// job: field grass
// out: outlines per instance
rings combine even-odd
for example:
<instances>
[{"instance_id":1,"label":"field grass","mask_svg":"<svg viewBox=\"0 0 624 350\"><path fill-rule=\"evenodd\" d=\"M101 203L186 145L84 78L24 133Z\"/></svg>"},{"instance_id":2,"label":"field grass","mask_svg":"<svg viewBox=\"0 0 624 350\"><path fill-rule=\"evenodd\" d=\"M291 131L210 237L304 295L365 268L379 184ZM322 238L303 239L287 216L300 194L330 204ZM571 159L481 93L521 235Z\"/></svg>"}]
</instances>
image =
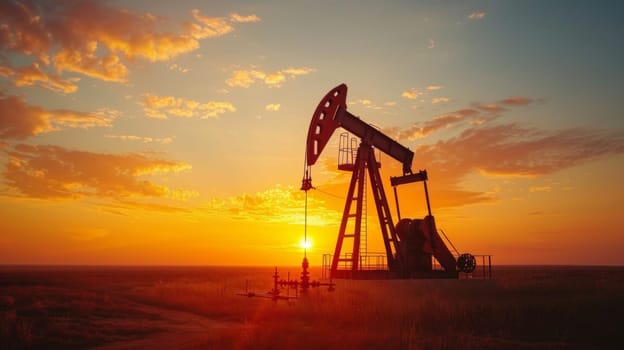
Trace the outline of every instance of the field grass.
<instances>
[{"instance_id":1,"label":"field grass","mask_svg":"<svg viewBox=\"0 0 624 350\"><path fill-rule=\"evenodd\" d=\"M337 291L313 290L293 302L273 302L267 299L242 297L235 294L245 290L246 280L254 291L263 292L271 288L272 268L172 267L0 267L0 349L59 349L100 347L104 349L158 348L205 349L577 349L620 349L623 345L620 323L624 314L624 267L495 267L493 280L447 280L337 281ZM288 269L294 279L299 271L294 267L280 269L284 279Z\"/></svg>"}]
</instances>

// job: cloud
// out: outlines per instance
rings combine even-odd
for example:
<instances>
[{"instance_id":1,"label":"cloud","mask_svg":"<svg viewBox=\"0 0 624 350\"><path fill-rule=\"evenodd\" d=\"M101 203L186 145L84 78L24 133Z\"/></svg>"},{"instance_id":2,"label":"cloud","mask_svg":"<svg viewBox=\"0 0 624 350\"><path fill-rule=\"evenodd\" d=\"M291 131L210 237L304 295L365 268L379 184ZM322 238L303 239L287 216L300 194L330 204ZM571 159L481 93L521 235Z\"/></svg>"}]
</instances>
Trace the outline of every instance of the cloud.
<instances>
[{"instance_id":1,"label":"cloud","mask_svg":"<svg viewBox=\"0 0 624 350\"><path fill-rule=\"evenodd\" d=\"M464 187L463 182L466 177L475 173L487 177L536 177L554 173L597 159L611 155L624 153L624 132L586 129L541 130L537 128L525 127L512 123L497 125L470 125L456 137L430 144L421 144L414 150L416 162L429 170L429 176L435 183L435 206L439 208L463 206L473 204L495 202L498 197L496 191L476 191ZM532 193L550 191L550 186L538 186L528 189Z\"/></svg>"},{"instance_id":2,"label":"cloud","mask_svg":"<svg viewBox=\"0 0 624 350\"><path fill-rule=\"evenodd\" d=\"M372 105L372 101L367 99L356 99L358 100L351 101L347 104L354 105L370 106Z\"/></svg>"},{"instance_id":3,"label":"cloud","mask_svg":"<svg viewBox=\"0 0 624 350\"><path fill-rule=\"evenodd\" d=\"M141 153L111 154L72 150L57 146L35 146L20 144L7 151L8 159L5 175L5 181L9 188L27 197L44 199L94 197L121 198L140 196L141 197L167 197L172 190L144 179L143 176L187 170L191 168L189 164L152 157Z\"/></svg>"},{"instance_id":4,"label":"cloud","mask_svg":"<svg viewBox=\"0 0 624 350\"><path fill-rule=\"evenodd\" d=\"M191 69L180 66L177 64L173 63L173 64L168 65L168 68L173 71L177 71L182 73L186 73L191 71Z\"/></svg>"},{"instance_id":5,"label":"cloud","mask_svg":"<svg viewBox=\"0 0 624 350\"><path fill-rule=\"evenodd\" d=\"M385 128L383 132L399 141L422 139L440 130L452 128L453 132L450 137L428 144L422 143L415 147L415 164L428 168L430 177L436 184L436 207L453 207L471 204L493 202L498 198L497 191L475 191L468 188L463 188L466 177L473 175L489 177L536 177L550 174L605 157L624 153L624 130L600 130L584 128L574 128L547 130L501 121L505 114L514 108L521 107L539 100L523 97L516 97L500 100L495 103L473 103L468 107L432 117L428 120L415 123L406 128ZM393 162L384 171L394 174L400 172L399 165ZM529 189L530 192L544 192L552 189L548 186L536 186ZM341 182L349 181L343 177ZM335 163L330 168L335 169ZM503 108L503 101L507 102Z\"/></svg>"},{"instance_id":6,"label":"cloud","mask_svg":"<svg viewBox=\"0 0 624 350\"><path fill-rule=\"evenodd\" d=\"M168 60L199 48L199 40L222 36L234 31L232 23L253 22L260 19L254 15L242 16L234 13L230 18L210 17L202 14L196 9L191 11L191 20L181 23L176 23L149 13L137 13L126 9L113 7L105 2L95 1L67 1L51 4L34 1L0 1L0 49L5 52L33 57L40 66L54 65L55 72L75 72L97 79L115 82L127 82L129 72L127 63L140 58L151 62Z\"/></svg>"},{"instance_id":7,"label":"cloud","mask_svg":"<svg viewBox=\"0 0 624 350\"><path fill-rule=\"evenodd\" d=\"M414 100L418 98L424 94L415 88L411 88L407 90L402 92L401 96L407 99Z\"/></svg>"},{"instance_id":8,"label":"cloud","mask_svg":"<svg viewBox=\"0 0 624 350\"><path fill-rule=\"evenodd\" d=\"M348 102L348 105L353 106L360 106L367 109L378 110L384 110L385 107L394 107L397 103L393 101L386 102L380 105L368 99L356 99L358 100L353 100Z\"/></svg>"},{"instance_id":9,"label":"cloud","mask_svg":"<svg viewBox=\"0 0 624 350\"><path fill-rule=\"evenodd\" d=\"M233 112L237 110L230 102L224 101L210 101L205 103L201 103L192 99L178 98L170 96L159 96L148 94L144 94L141 103L147 116L158 119L168 119L169 116L188 118L198 117L202 119L212 118L216 118L227 112Z\"/></svg>"},{"instance_id":10,"label":"cloud","mask_svg":"<svg viewBox=\"0 0 624 350\"><path fill-rule=\"evenodd\" d=\"M483 11L477 11L470 13L468 16L469 19L474 20L481 20L485 18L487 14Z\"/></svg>"},{"instance_id":11,"label":"cloud","mask_svg":"<svg viewBox=\"0 0 624 350\"><path fill-rule=\"evenodd\" d=\"M52 45L52 38L49 36L38 10L38 6L35 3L27 1L22 2L14 1L2 1L0 4L0 49L9 52L15 52L31 56L35 56L40 62L47 64L49 61L48 51Z\"/></svg>"},{"instance_id":12,"label":"cloud","mask_svg":"<svg viewBox=\"0 0 624 350\"><path fill-rule=\"evenodd\" d=\"M226 84L232 87L242 87L247 88L252 84L258 79L264 80L266 73L260 71L250 70L238 70L233 72L231 77L227 81L226 79Z\"/></svg>"},{"instance_id":13,"label":"cloud","mask_svg":"<svg viewBox=\"0 0 624 350\"><path fill-rule=\"evenodd\" d=\"M387 133L398 140L413 140L423 138L439 130L454 127L465 125L479 126L498 118L508 110L495 103L472 103L470 107L461 109L433 117L431 120L416 123L406 128L391 127L384 129ZM530 103L535 100L525 97L515 97L504 99L498 102L511 107L515 107L525 105ZM406 98L413 99L424 94L413 88L403 93ZM432 98L432 103L445 103L451 100L444 97Z\"/></svg>"},{"instance_id":14,"label":"cloud","mask_svg":"<svg viewBox=\"0 0 624 350\"><path fill-rule=\"evenodd\" d=\"M199 10L193 8L192 15L199 23L187 22L186 27L191 36L196 39L201 39L221 36L233 31L234 29L227 21L226 19L217 17L210 17L201 15Z\"/></svg>"},{"instance_id":15,"label":"cloud","mask_svg":"<svg viewBox=\"0 0 624 350\"><path fill-rule=\"evenodd\" d=\"M442 86L438 85L429 85L424 88L424 91L415 87L413 87L409 89L402 92L401 96L407 99L414 100L415 100L433 91L436 91L442 89Z\"/></svg>"},{"instance_id":16,"label":"cloud","mask_svg":"<svg viewBox=\"0 0 624 350\"><path fill-rule=\"evenodd\" d=\"M493 113L502 113L507 110L506 109L494 103L486 104L477 103L473 104L473 107L481 110Z\"/></svg>"},{"instance_id":17,"label":"cloud","mask_svg":"<svg viewBox=\"0 0 624 350\"><path fill-rule=\"evenodd\" d=\"M423 138L438 130L450 127L467 119L474 118L480 113L476 110L472 109L463 109L437 116L430 120L429 121L416 123L406 129L390 128L385 130L388 134L400 141L403 140L413 140Z\"/></svg>"},{"instance_id":18,"label":"cloud","mask_svg":"<svg viewBox=\"0 0 624 350\"><path fill-rule=\"evenodd\" d=\"M241 15L237 13L231 13L229 17L231 22L238 23L251 23L260 22L261 20L258 16L254 14L246 16Z\"/></svg>"},{"instance_id":19,"label":"cloud","mask_svg":"<svg viewBox=\"0 0 624 350\"><path fill-rule=\"evenodd\" d=\"M307 75L315 71L315 68L303 67L292 67L274 72L266 72L259 70L237 70L233 72L230 78L226 80L226 84L232 87L240 87L247 88L257 81L261 81L266 85L270 87L280 87L288 79L293 79L298 76Z\"/></svg>"},{"instance_id":20,"label":"cloud","mask_svg":"<svg viewBox=\"0 0 624 350\"><path fill-rule=\"evenodd\" d=\"M534 100L529 98L523 97L509 97L500 101L501 104L512 106L522 106L527 105L533 102L534 102Z\"/></svg>"},{"instance_id":21,"label":"cloud","mask_svg":"<svg viewBox=\"0 0 624 350\"><path fill-rule=\"evenodd\" d=\"M430 145L421 145L416 149L417 158L430 167L457 181L470 172L477 170L486 175L499 176L535 176L548 174L577 165L587 161L611 154L619 154L624 152L624 131L603 131L578 128L574 129L546 130L524 127L514 124L504 124L500 125L470 127L463 131L459 136Z\"/></svg>"},{"instance_id":22,"label":"cloud","mask_svg":"<svg viewBox=\"0 0 624 350\"><path fill-rule=\"evenodd\" d=\"M533 193L538 192L551 192L552 190L551 186L534 186L529 188L529 192Z\"/></svg>"},{"instance_id":23,"label":"cloud","mask_svg":"<svg viewBox=\"0 0 624 350\"><path fill-rule=\"evenodd\" d=\"M450 102L451 99L447 97L440 97L436 98L432 98L431 103L433 104L437 104Z\"/></svg>"},{"instance_id":24,"label":"cloud","mask_svg":"<svg viewBox=\"0 0 624 350\"><path fill-rule=\"evenodd\" d=\"M101 109L93 113L86 113L69 110L46 110L37 106L28 105L22 97L12 96L5 96L0 94L0 139L24 139L31 136L54 131L64 128L80 128L103 127L110 126L112 122L120 114L116 110Z\"/></svg>"},{"instance_id":25,"label":"cloud","mask_svg":"<svg viewBox=\"0 0 624 350\"><path fill-rule=\"evenodd\" d=\"M436 47L436 43L434 39L430 38L429 39L427 47L428 49L432 49Z\"/></svg>"},{"instance_id":26,"label":"cloud","mask_svg":"<svg viewBox=\"0 0 624 350\"><path fill-rule=\"evenodd\" d=\"M15 69L4 66L0 67L0 76L11 78L14 85L19 87L26 86L38 86L51 91L64 94L73 93L77 91L78 87L75 83L81 79L79 78L75 78L63 79L56 74L49 74L42 71L38 63L34 62L31 66L20 67Z\"/></svg>"},{"instance_id":27,"label":"cloud","mask_svg":"<svg viewBox=\"0 0 624 350\"><path fill-rule=\"evenodd\" d=\"M442 183L442 186L438 185L435 194L435 206L438 208L445 208L465 206L475 204L496 202L497 198L495 194L488 192L481 192L462 189L456 184L445 182L441 175L436 172L435 173L435 178L436 184Z\"/></svg>"},{"instance_id":28,"label":"cloud","mask_svg":"<svg viewBox=\"0 0 624 350\"><path fill-rule=\"evenodd\" d=\"M68 232L73 240L82 241L89 241L99 239L110 235L110 231L102 228L81 228L80 230L72 231L74 230Z\"/></svg>"},{"instance_id":29,"label":"cloud","mask_svg":"<svg viewBox=\"0 0 624 350\"><path fill-rule=\"evenodd\" d=\"M68 71L83 74L92 78L100 79L105 81L118 82L127 82L128 68L123 64L118 56L113 54L100 57L96 57L97 46L97 42L91 42L79 49L63 49L54 56L55 67L59 72Z\"/></svg>"},{"instance_id":30,"label":"cloud","mask_svg":"<svg viewBox=\"0 0 624 350\"><path fill-rule=\"evenodd\" d=\"M187 208L151 202L149 203L137 201L133 201L126 199L118 199L114 202L96 204L99 209L113 214L125 216L134 215L131 212L137 209L153 212L174 213L188 213L193 211Z\"/></svg>"},{"instance_id":31,"label":"cloud","mask_svg":"<svg viewBox=\"0 0 624 350\"><path fill-rule=\"evenodd\" d=\"M285 187L278 185L270 189L252 194L246 194L225 198L214 198L201 209L210 214L237 220L255 221L271 223L304 224L304 192L291 186ZM308 225L317 226L332 225L340 221L340 213L334 210L328 209L323 200L308 197Z\"/></svg>"},{"instance_id":32,"label":"cloud","mask_svg":"<svg viewBox=\"0 0 624 350\"><path fill-rule=\"evenodd\" d=\"M281 106L280 104L267 104L265 107L266 110L269 111L279 111L279 110Z\"/></svg>"},{"instance_id":33,"label":"cloud","mask_svg":"<svg viewBox=\"0 0 624 350\"><path fill-rule=\"evenodd\" d=\"M172 137L157 138L149 137L145 137L133 135L117 135L109 134L104 137L126 141L135 141L145 143L157 143L165 145L174 142Z\"/></svg>"},{"instance_id":34,"label":"cloud","mask_svg":"<svg viewBox=\"0 0 624 350\"><path fill-rule=\"evenodd\" d=\"M292 67L281 70L280 73L283 74L287 75L293 78L296 76L309 74L315 71L315 69L314 68L304 67Z\"/></svg>"}]
</instances>

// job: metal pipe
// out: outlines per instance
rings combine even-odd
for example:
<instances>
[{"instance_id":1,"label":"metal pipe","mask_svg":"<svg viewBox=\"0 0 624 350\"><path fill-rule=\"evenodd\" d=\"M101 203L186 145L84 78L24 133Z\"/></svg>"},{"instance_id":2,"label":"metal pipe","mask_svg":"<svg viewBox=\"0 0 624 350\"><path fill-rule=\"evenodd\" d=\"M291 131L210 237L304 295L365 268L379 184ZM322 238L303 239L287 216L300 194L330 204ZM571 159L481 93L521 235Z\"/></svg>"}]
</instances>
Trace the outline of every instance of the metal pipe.
<instances>
[{"instance_id":1,"label":"metal pipe","mask_svg":"<svg viewBox=\"0 0 624 350\"><path fill-rule=\"evenodd\" d=\"M401 218L400 210L399 206L398 195L397 191L396 186L393 186L395 200L397 212L398 219L400 222Z\"/></svg>"},{"instance_id":2,"label":"metal pipe","mask_svg":"<svg viewBox=\"0 0 624 350\"><path fill-rule=\"evenodd\" d=\"M431 210L429 197L428 192L427 181L423 181L425 194L427 207L429 217L430 216L432 216Z\"/></svg>"}]
</instances>

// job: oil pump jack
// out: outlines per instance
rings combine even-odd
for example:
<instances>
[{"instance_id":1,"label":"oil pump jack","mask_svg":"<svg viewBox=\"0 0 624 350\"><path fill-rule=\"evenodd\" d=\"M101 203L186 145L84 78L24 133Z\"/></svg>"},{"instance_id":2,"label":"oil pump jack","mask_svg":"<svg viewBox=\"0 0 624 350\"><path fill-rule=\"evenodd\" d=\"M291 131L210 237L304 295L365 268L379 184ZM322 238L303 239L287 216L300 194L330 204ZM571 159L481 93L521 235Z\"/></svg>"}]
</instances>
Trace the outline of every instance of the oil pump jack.
<instances>
[{"instance_id":1,"label":"oil pump jack","mask_svg":"<svg viewBox=\"0 0 624 350\"><path fill-rule=\"evenodd\" d=\"M312 117L307 136L305 169L301 189L305 191L312 189L311 166L315 164L335 130L341 127L360 139L354 162L339 164L339 169L352 172L334 254L331 257L330 278L376 279L381 278L457 278L460 272L472 272L476 266L476 258L470 254L457 254L456 258L439 235L431 209L427 184L428 176L426 170L412 171L413 152L409 149L347 111L346 97L347 93L347 85L341 84L328 92L319 103ZM365 178L368 174L385 249L385 262L382 267L366 263L367 257L360 254L364 208L364 199L367 191ZM397 189L397 186L418 182L423 184L427 210L427 215L422 219L401 219ZM403 175L389 178L394 190L398 222L395 227L379 171L381 165L375 157L375 149L383 152L402 164ZM442 269L434 269L432 257L436 259ZM353 227L353 231L347 232L347 227ZM348 224L354 220L353 226Z\"/></svg>"}]
</instances>

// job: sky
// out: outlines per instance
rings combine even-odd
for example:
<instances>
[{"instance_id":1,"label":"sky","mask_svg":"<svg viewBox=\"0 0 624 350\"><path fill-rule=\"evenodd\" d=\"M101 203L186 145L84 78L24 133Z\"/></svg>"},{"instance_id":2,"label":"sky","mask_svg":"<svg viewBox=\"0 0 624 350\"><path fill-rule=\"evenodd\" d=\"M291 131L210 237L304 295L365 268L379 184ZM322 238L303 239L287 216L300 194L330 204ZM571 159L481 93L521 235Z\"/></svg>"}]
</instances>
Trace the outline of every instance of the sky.
<instances>
[{"instance_id":1,"label":"sky","mask_svg":"<svg viewBox=\"0 0 624 350\"><path fill-rule=\"evenodd\" d=\"M307 131L313 113L321 98L337 84L348 84L347 109L415 152L413 170L427 169L432 210L438 224L461 252L493 255L493 264L622 265L624 185L624 104L621 94L624 81L624 22L620 21L624 5L618 1L338 1L7 1L0 2L0 264L191 265L298 265L302 256L301 242L306 230L311 246L307 251L312 265L320 265L323 254L333 252L351 174L337 170L339 129L311 171L315 189L308 191L307 229L304 225L305 192L300 191ZM426 211L422 186L410 185L399 188L402 217L422 218ZM369 253L384 251L373 205L367 211ZM389 177L401 175L401 164L381 154L381 173L393 208Z\"/></svg>"}]
</instances>

